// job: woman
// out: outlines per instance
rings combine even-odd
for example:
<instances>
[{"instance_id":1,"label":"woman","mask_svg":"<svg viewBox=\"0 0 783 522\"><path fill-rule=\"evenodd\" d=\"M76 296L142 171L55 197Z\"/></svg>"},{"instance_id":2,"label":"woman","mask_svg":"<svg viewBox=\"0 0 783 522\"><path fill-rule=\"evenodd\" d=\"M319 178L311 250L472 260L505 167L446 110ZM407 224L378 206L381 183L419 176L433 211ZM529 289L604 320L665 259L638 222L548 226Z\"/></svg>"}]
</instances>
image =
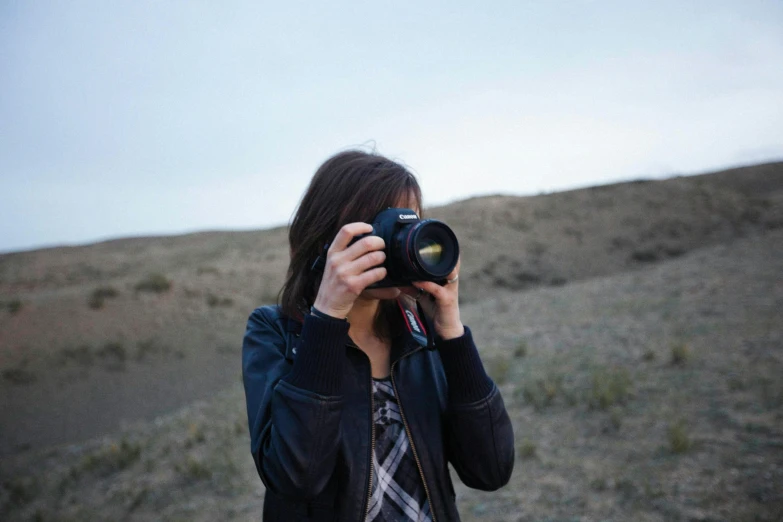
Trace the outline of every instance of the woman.
<instances>
[{"instance_id":1,"label":"woman","mask_svg":"<svg viewBox=\"0 0 783 522\"><path fill-rule=\"evenodd\" d=\"M466 486L492 491L508 483L514 463L513 430L498 389L484 370L469 329L461 323L458 303L459 263L443 285L432 282L413 282L413 288L366 288L386 277L384 242L379 236L354 237L372 232L371 220L380 211L391 207L421 210L421 192L415 177L402 166L376 154L348 150L329 158L316 172L291 223L289 234L291 259L279 306L258 307L250 316L243 344L243 371L253 458L265 488L264 521L459 521L447 463L451 463ZM415 330L427 330L427 337L413 335Z\"/></svg>"}]
</instances>

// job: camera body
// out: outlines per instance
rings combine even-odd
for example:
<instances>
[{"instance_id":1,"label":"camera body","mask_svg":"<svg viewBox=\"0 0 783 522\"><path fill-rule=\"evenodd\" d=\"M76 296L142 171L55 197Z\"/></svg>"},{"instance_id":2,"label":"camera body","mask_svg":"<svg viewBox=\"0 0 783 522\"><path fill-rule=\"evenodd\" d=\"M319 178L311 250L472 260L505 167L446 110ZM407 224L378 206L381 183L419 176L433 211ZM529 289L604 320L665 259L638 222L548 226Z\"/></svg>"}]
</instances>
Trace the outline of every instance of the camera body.
<instances>
[{"instance_id":1,"label":"camera body","mask_svg":"<svg viewBox=\"0 0 783 522\"><path fill-rule=\"evenodd\" d=\"M384 240L386 259L383 265L387 270L387 276L367 288L377 288L411 286L412 281L432 281L444 285L448 275L454 270L459 258L459 245L455 234L445 223L432 219L421 220L414 210L407 208L389 208L377 214L372 223L373 232L357 236L350 242L352 244L362 238L372 235L379 236Z\"/></svg>"}]
</instances>

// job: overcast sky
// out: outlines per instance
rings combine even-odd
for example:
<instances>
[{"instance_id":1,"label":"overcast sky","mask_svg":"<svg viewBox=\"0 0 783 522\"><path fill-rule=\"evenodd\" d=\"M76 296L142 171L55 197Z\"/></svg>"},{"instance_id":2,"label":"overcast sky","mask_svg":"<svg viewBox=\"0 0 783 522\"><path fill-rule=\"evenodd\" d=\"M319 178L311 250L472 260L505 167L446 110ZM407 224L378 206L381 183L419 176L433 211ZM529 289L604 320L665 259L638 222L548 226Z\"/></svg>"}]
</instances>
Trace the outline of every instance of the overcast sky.
<instances>
[{"instance_id":1,"label":"overcast sky","mask_svg":"<svg viewBox=\"0 0 783 522\"><path fill-rule=\"evenodd\" d=\"M642 177L663 177L783 158L783 1L675 1L341 2L180 1L84 2L1 0L0 5L0 251L86 242L120 236L176 233L207 229L249 229L286 223L315 169L326 157L349 146L373 143L380 152L408 164L418 174L428 206L486 193L530 194Z\"/></svg>"}]
</instances>

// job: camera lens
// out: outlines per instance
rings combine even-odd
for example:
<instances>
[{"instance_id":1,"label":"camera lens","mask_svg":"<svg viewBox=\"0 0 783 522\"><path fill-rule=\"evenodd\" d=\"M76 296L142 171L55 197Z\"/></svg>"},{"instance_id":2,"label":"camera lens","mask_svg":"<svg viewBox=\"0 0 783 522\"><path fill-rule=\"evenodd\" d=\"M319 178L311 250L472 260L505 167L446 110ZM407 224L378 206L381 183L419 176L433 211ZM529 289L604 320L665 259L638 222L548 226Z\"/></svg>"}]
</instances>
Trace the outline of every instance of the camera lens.
<instances>
[{"instance_id":1,"label":"camera lens","mask_svg":"<svg viewBox=\"0 0 783 522\"><path fill-rule=\"evenodd\" d=\"M399 234L401 250L401 260L407 273L412 280L435 280L445 278L455 268L459 255L459 246L455 234L448 226L438 220L424 220L403 228Z\"/></svg>"},{"instance_id":2,"label":"camera lens","mask_svg":"<svg viewBox=\"0 0 783 522\"><path fill-rule=\"evenodd\" d=\"M431 240L424 240L418 246L418 253L420 258L428 265L434 265L438 263L442 256L443 252L443 247L442 245Z\"/></svg>"}]
</instances>

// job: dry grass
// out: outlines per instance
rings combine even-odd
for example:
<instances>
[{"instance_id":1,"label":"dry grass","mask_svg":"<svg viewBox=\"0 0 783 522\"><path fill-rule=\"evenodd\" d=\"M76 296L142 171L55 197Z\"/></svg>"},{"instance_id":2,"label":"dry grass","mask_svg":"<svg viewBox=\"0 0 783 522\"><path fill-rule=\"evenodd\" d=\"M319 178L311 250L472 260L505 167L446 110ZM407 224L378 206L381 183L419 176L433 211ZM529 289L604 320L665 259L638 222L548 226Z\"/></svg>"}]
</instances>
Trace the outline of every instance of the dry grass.
<instances>
[{"instance_id":1,"label":"dry grass","mask_svg":"<svg viewBox=\"0 0 783 522\"><path fill-rule=\"evenodd\" d=\"M125 370L128 354L126 349L122 343L118 341L112 341L104 344L96 353L97 358L102 362L105 368L114 371L121 371Z\"/></svg>"},{"instance_id":2,"label":"dry grass","mask_svg":"<svg viewBox=\"0 0 783 522\"><path fill-rule=\"evenodd\" d=\"M463 320L472 327L488 371L501 385L517 437L518 461L510 484L498 492L482 493L455 483L463 521L554 520L781 520L783 512L783 464L780 455L783 368L774 347L780 346L779 282L782 237L777 169L771 177L744 170L740 179L722 177L628 184L529 198L481 197L429 213L453 225L464 249L461 295ZM242 391L237 382L239 343L249 311L258 304L274 301L285 271L288 252L284 229L259 232L198 234L169 238L130 239L89 246L1 256L0 299L8 313L0 315L4 404L0 426L0 503L1 520L255 520L260 516L264 492L250 457ZM122 290L97 313L84 306L85 296L98 285ZM124 418L154 419L139 425L119 427ZM105 438L84 441L101 433L115 433ZM19 301L13 316L7 303Z\"/></svg>"},{"instance_id":3,"label":"dry grass","mask_svg":"<svg viewBox=\"0 0 783 522\"><path fill-rule=\"evenodd\" d=\"M512 366L511 362L506 358L502 356L497 356L487 361L487 372L489 375L497 385L504 385L508 380Z\"/></svg>"},{"instance_id":4,"label":"dry grass","mask_svg":"<svg viewBox=\"0 0 783 522\"><path fill-rule=\"evenodd\" d=\"M13 299L6 304L6 307L10 315L15 315L21 311L23 304L20 299Z\"/></svg>"},{"instance_id":5,"label":"dry grass","mask_svg":"<svg viewBox=\"0 0 783 522\"><path fill-rule=\"evenodd\" d=\"M15 368L9 368L2 371L2 378L14 385L27 385L36 382L36 377L35 373L22 367Z\"/></svg>"},{"instance_id":6,"label":"dry grass","mask_svg":"<svg viewBox=\"0 0 783 522\"><path fill-rule=\"evenodd\" d=\"M73 468L72 475L79 475L82 473L92 473L102 475L106 475L126 469L140 459L142 450L140 444L132 442L123 439L118 443L113 443L92 453L85 455L77 468Z\"/></svg>"},{"instance_id":7,"label":"dry grass","mask_svg":"<svg viewBox=\"0 0 783 522\"><path fill-rule=\"evenodd\" d=\"M536 444L532 441L530 439L524 438L519 445L517 449L517 453L520 458L525 459L531 459L536 457Z\"/></svg>"},{"instance_id":8,"label":"dry grass","mask_svg":"<svg viewBox=\"0 0 783 522\"><path fill-rule=\"evenodd\" d=\"M66 347L61 350L61 361L67 364L71 362L84 366L89 366L93 364L95 356L91 347L87 344L83 344L75 347Z\"/></svg>"},{"instance_id":9,"label":"dry grass","mask_svg":"<svg viewBox=\"0 0 783 522\"><path fill-rule=\"evenodd\" d=\"M602 368L593 372L592 385L588 401L589 405L594 408L607 409L617 404L621 404L625 403L630 395L632 382L628 372L625 368Z\"/></svg>"},{"instance_id":10,"label":"dry grass","mask_svg":"<svg viewBox=\"0 0 783 522\"><path fill-rule=\"evenodd\" d=\"M526 379L523 385L522 391L522 395L525 401L533 406L536 410L541 410L553 404L557 398L563 394L563 375L555 372L550 371L544 377L536 378Z\"/></svg>"},{"instance_id":11,"label":"dry grass","mask_svg":"<svg viewBox=\"0 0 783 522\"><path fill-rule=\"evenodd\" d=\"M680 420L668 426L668 437L669 447L672 453L679 454L684 453L691 449L693 444L688 432L685 422L686 421Z\"/></svg>"},{"instance_id":12,"label":"dry grass","mask_svg":"<svg viewBox=\"0 0 783 522\"><path fill-rule=\"evenodd\" d=\"M165 293L171 289L172 283L165 275L158 273L149 274L145 279L138 282L135 286L136 293L137 292Z\"/></svg>"},{"instance_id":13,"label":"dry grass","mask_svg":"<svg viewBox=\"0 0 783 522\"><path fill-rule=\"evenodd\" d=\"M674 365L683 365L687 363L691 358L691 351L686 343L677 343L672 346L671 351L671 363Z\"/></svg>"},{"instance_id":14,"label":"dry grass","mask_svg":"<svg viewBox=\"0 0 783 522\"><path fill-rule=\"evenodd\" d=\"M105 286L94 289L88 301L88 306L93 309L99 309L103 308L104 304L107 299L115 298L119 295L119 291L115 288L110 286Z\"/></svg>"},{"instance_id":15,"label":"dry grass","mask_svg":"<svg viewBox=\"0 0 783 522\"><path fill-rule=\"evenodd\" d=\"M233 306L234 302L232 298L224 297L220 297L210 293L206 296L206 301L209 307L228 307Z\"/></svg>"}]
</instances>

